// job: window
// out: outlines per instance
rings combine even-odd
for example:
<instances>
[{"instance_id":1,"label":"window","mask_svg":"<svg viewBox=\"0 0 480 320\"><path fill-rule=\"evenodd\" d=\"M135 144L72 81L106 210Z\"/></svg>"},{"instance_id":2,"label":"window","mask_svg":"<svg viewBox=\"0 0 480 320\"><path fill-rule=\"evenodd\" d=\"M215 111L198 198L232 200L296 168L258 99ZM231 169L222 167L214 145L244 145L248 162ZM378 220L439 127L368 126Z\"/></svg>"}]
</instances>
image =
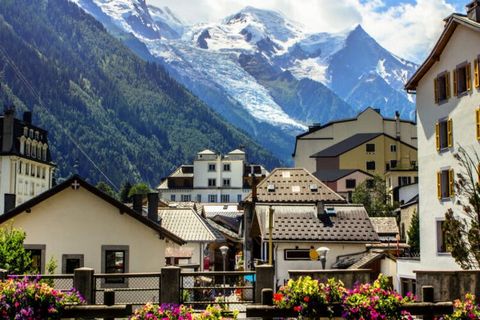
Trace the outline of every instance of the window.
<instances>
[{"instance_id":1,"label":"window","mask_svg":"<svg viewBox=\"0 0 480 320\"><path fill-rule=\"evenodd\" d=\"M346 179L346 188L349 189L354 189L356 186L356 180L354 179Z\"/></svg>"},{"instance_id":2,"label":"window","mask_svg":"<svg viewBox=\"0 0 480 320\"><path fill-rule=\"evenodd\" d=\"M480 88L480 83L479 66L479 58L478 58L474 60L474 84L475 88Z\"/></svg>"},{"instance_id":3,"label":"window","mask_svg":"<svg viewBox=\"0 0 480 320\"><path fill-rule=\"evenodd\" d=\"M102 261L101 263L102 273L128 273L129 269L129 246L125 246L119 245L116 246L102 245L101 249L103 254L101 255ZM107 277L102 280L102 285L107 286L110 284L113 287L124 287L128 285L128 279L120 277Z\"/></svg>"},{"instance_id":4,"label":"window","mask_svg":"<svg viewBox=\"0 0 480 320\"><path fill-rule=\"evenodd\" d=\"M30 172L32 177L36 176L35 175L36 167L35 165L31 165L31 171Z\"/></svg>"},{"instance_id":5,"label":"window","mask_svg":"<svg viewBox=\"0 0 480 320\"><path fill-rule=\"evenodd\" d=\"M212 187L216 186L216 179L208 179L208 186L210 187L214 186Z\"/></svg>"},{"instance_id":6,"label":"window","mask_svg":"<svg viewBox=\"0 0 480 320\"><path fill-rule=\"evenodd\" d=\"M401 176L399 177L398 178L398 185L401 186L411 184L411 177L405 176Z\"/></svg>"},{"instance_id":7,"label":"window","mask_svg":"<svg viewBox=\"0 0 480 320\"><path fill-rule=\"evenodd\" d=\"M208 202L216 203L217 201L217 195L208 195Z\"/></svg>"},{"instance_id":8,"label":"window","mask_svg":"<svg viewBox=\"0 0 480 320\"><path fill-rule=\"evenodd\" d=\"M371 152L375 152L375 144L366 144L366 152L373 153Z\"/></svg>"},{"instance_id":9,"label":"window","mask_svg":"<svg viewBox=\"0 0 480 320\"><path fill-rule=\"evenodd\" d=\"M208 165L208 171L212 172L216 171L216 165L211 163L209 164Z\"/></svg>"},{"instance_id":10,"label":"window","mask_svg":"<svg viewBox=\"0 0 480 320\"><path fill-rule=\"evenodd\" d=\"M171 194L170 197L170 201L176 201L176 195L175 194Z\"/></svg>"},{"instance_id":11,"label":"window","mask_svg":"<svg viewBox=\"0 0 480 320\"><path fill-rule=\"evenodd\" d=\"M367 180L366 181L366 187L370 189L374 187L374 181L373 179L369 179Z\"/></svg>"},{"instance_id":12,"label":"window","mask_svg":"<svg viewBox=\"0 0 480 320\"><path fill-rule=\"evenodd\" d=\"M31 196L35 195L35 183L33 182L31 182L30 195L33 195Z\"/></svg>"},{"instance_id":13,"label":"window","mask_svg":"<svg viewBox=\"0 0 480 320\"><path fill-rule=\"evenodd\" d=\"M366 164L366 169L369 170L375 170L375 161L367 161Z\"/></svg>"},{"instance_id":14,"label":"window","mask_svg":"<svg viewBox=\"0 0 480 320\"><path fill-rule=\"evenodd\" d=\"M449 72L445 71L439 75L434 80L434 95L435 103L441 103L447 101L450 97L450 77Z\"/></svg>"},{"instance_id":15,"label":"window","mask_svg":"<svg viewBox=\"0 0 480 320\"><path fill-rule=\"evenodd\" d=\"M436 145L437 151L440 151L448 148L453 147L453 124L452 119L443 119L445 120L441 120L436 123Z\"/></svg>"},{"instance_id":16,"label":"window","mask_svg":"<svg viewBox=\"0 0 480 320\"><path fill-rule=\"evenodd\" d=\"M480 142L480 107L476 109L476 136L477 140L479 140Z\"/></svg>"},{"instance_id":17,"label":"window","mask_svg":"<svg viewBox=\"0 0 480 320\"><path fill-rule=\"evenodd\" d=\"M45 257L46 245L25 244L24 247L26 251L30 252L32 263L32 269L37 271L42 274L45 273Z\"/></svg>"},{"instance_id":18,"label":"window","mask_svg":"<svg viewBox=\"0 0 480 320\"><path fill-rule=\"evenodd\" d=\"M453 72L453 86L454 94L455 96L459 96L471 90L471 64L466 62L456 67L458 68L456 68Z\"/></svg>"},{"instance_id":19,"label":"window","mask_svg":"<svg viewBox=\"0 0 480 320\"><path fill-rule=\"evenodd\" d=\"M221 202L224 203L229 203L230 201L230 195L228 194L222 194L221 197Z\"/></svg>"},{"instance_id":20,"label":"window","mask_svg":"<svg viewBox=\"0 0 480 320\"><path fill-rule=\"evenodd\" d=\"M84 266L84 255L82 254L63 254L62 257L62 274L73 274L75 269L80 268Z\"/></svg>"},{"instance_id":21,"label":"window","mask_svg":"<svg viewBox=\"0 0 480 320\"><path fill-rule=\"evenodd\" d=\"M446 234L444 229L444 225L445 221L437 221L437 227L436 225L437 231L437 253L446 253L451 252L451 248L446 244Z\"/></svg>"},{"instance_id":22,"label":"window","mask_svg":"<svg viewBox=\"0 0 480 320\"><path fill-rule=\"evenodd\" d=\"M23 162L21 161L19 161L18 169L18 173L21 174L22 174L22 172Z\"/></svg>"},{"instance_id":23,"label":"window","mask_svg":"<svg viewBox=\"0 0 480 320\"><path fill-rule=\"evenodd\" d=\"M310 249L285 249L284 252L284 260L311 260L310 255Z\"/></svg>"},{"instance_id":24,"label":"window","mask_svg":"<svg viewBox=\"0 0 480 320\"><path fill-rule=\"evenodd\" d=\"M28 136L28 127L24 127L24 131L23 132L24 136Z\"/></svg>"},{"instance_id":25,"label":"window","mask_svg":"<svg viewBox=\"0 0 480 320\"><path fill-rule=\"evenodd\" d=\"M46 175L46 169L44 166L42 169L42 179L45 179Z\"/></svg>"},{"instance_id":26,"label":"window","mask_svg":"<svg viewBox=\"0 0 480 320\"><path fill-rule=\"evenodd\" d=\"M202 203L202 195L201 194L197 194L196 197L196 201L200 203L201 201Z\"/></svg>"},{"instance_id":27,"label":"window","mask_svg":"<svg viewBox=\"0 0 480 320\"><path fill-rule=\"evenodd\" d=\"M242 196L243 195L239 194L237 196L237 202L241 202L242 200Z\"/></svg>"},{"instance_id":28,"label":"window","mask_svg":"<svg viewBox=\"0 0 480 320\"><path fill-rule=\"evenodd\" d=\"M392 169L397 167L397 160L390 160L390 168L392 168Z\"/></svg>"},{"instance_id":29,"label":"window","mask_svg":"<svg viewBox=\"0 0 480 320\"><path fill-rule=\"evenodd\" d=\"M39 132L37 131L35 131L35 139L38 140L39 138Z\"/></svg>"},{"instance_id":30,"label":"window","mask_svg":"<svg viewBox=\"0 0 480 320\"><path fill-rule=\"evenodd\" d=\"M454 196L454 173L453 169L447 169L449 170L444 170L437 172L437 191L438 199L441 199L450 198Z\"/></svg>"},{"instance_id":31,"label":"window","mask_svg":"<svg viewBox=\"0 0 480 320\"><path fill-rule=\"evenodd\" d=\"M183 194L185 195L181 195L181 202L190 202L191 200L191 195L187 194Z\"/></svg>"},{"instance_id":32,"label":"window","mask_svg":"<svg viewBox=\"0 0 480 320\"><path fill-rule=\"evenodd\" d=\"M46 161L47 159L47 148L46 145L43 149L42 158L43 161Z\"/></svg>"},{"instance_id":33,"label":"window","mask_svg":"<svg viewBox=\"0 0 480 320\"><path fill-rule=\"evenodd\" d=\"M223 186L226 187L230 187L230 180L229 178L227 179L223 179Z\"/></svg>"},{"instance_id":34,"label":"window","mask_svg":"<svg viewBox=\"0 0 480 320\"><path fill-rule=\"evenodd\" d=\"M30 164L26 163L25 166L25 171L26 175L29 175L30 169Z\"/></svg>"},{"instance_id":35,"label":"window","mask_svg":"<svg viewBox=\"0 0 480 320\"><path fill-rule=\"evenodd\" d=\"M223 167L223 171L231 171L231 168L229 162L228 164L224 164Z\"/></svg>"},{"instance_id":36,"label":"window","mask_svg":"<svg viewBox=\"0 0 480 320\"><path fill-rule=\"evenodd\" d=\"M27 141L26 144L26 148L25 153L28 157L29 155L30 157L31 145L30 141Z\"/></svg>"},{"instance_id":37,"label":"window","mask_svg":"<svg viewBox=\"0 0 480 320\"><path fill-rule=\"evenodd\" d=\"M34 137L34 133L33 129L30 129L29 132L29 136L32 140Z\"/></svg>"},{"instance_id":38,"label":"window","mask_svg":"<svg viewBox=\"0 0 480 320\"><path fill-rule=\"evenodd\" d=\"M390 151L393 153L397 152L397 146L395 144L391 144L393 145L390 145Z\"/></svg>"}]
</instances>

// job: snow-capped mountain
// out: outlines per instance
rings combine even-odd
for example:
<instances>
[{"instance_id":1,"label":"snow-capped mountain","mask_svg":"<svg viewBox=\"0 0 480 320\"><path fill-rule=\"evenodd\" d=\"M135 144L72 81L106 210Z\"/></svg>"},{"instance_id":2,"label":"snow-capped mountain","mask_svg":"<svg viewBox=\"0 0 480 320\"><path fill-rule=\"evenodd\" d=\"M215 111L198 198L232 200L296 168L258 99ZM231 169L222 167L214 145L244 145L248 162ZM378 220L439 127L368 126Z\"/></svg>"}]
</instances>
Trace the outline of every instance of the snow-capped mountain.
<instances>
[{"instance_id":1,"label":"snow-capped mountain","mask_svg":"<svg viewBox=\"0 0 480 320\"><path fill-rule=\"evenodd\" d=\"M162 63L172 76L236 126L243 129L284 160L289 160L295 135L306 129L306 125L352 116L359 110L369 106L380 108L385 115L392 116L397 109L403 117L412 118L414 114L414 100L401 89L406 80L416 70L416 65L395 56L383 48L359 26L349 32L338 34L319 33L306 34L302 25L290 20L280 13L248 7L216 23L186 26L167 8L159 8L146 4L145 0L72 0L103 23L114 34L120 30L133 35L144 44L152 58ZM139 52L138 44L133 45L125 41L134 51Z\"/></svg>"}]
</instances>

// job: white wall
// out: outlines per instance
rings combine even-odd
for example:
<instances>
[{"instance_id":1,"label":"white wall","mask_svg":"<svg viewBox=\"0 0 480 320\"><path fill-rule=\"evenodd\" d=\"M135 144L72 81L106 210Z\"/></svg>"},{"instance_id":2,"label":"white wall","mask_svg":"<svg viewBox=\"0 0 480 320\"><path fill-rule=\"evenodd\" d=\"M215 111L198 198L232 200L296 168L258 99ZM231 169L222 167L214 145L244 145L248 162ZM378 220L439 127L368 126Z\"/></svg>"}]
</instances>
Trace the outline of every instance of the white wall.
<instances>
[{"instance_id":1,"label":"white wall","mask_svg":"<svg viewBox=\"0 0 480 320\"><path fill-rule=\"evenodd\" d=\"M421 264L419 268L423 270L459 270L458 266L450 255L445 253L437 254L436 222L443 219L447 209L453 208L456 215L464 218L460 206L455 205L458 197L442 201L437 200L437 193L436 172L442 168L454 168L455 172L459 172L459 166L453 156L460 145L470 151L474 149L479 150L475 126L475 110L480 104L480 97L478 90L474 88L468 95L459 98L452 96L447 103L439 105L434 103L434 92L433 81L438 74L446 70L451 71L455 69L457 65L467 60L473 62L480 52L480 34L462 26L458 26L440 58L420 81L417 88L418 149L419 169L419 190L420 196L419 203L421 258ZM437 152L435 138L435 122L444 117L449 117L453 119L453 133L454 147L444 152ZM453 81L451 76L451 86L453 89Z\"/></svg>"},{"instance_id":2,"label":"white wall","mask_svg":"<svg viewBox=\"0 0 480 320\"><path fill-rule=\"evenodd\" d=\"M181 201L181 195L191 194L191 201L197 201L197 195L200 194L202 199L201 202L206 203L208 202L208 195L213 194L217 194L217 202L221 202L221 195L226 194L230 195L230 203L238 203L237 199L238 195L241 195L242 199L250 193L251 189L234 189L230 188L214 189L159 189L160 194L160 198L171 202L171 195L174 194L176 203Z\"/></svg>"},{"instance_id":3,"label":"white wall","mask_svg":"<svg viewBox=\"0 0 480 320\"><path fill-rule=\"evenodd\" d=\"M276 263L275 267L277 271L276 272L277 284L281 285L289 279L288 272L290 270L322 270L322 265L320 261L300 260L284 260L284 249L295 249L297 245L299 249L308 249L312 246L316 248L323 246L328 247L330 250L327 255L326 264L326 269L330 269L331 267L336 261L337 256L346 254L357 253L365 250L366 248L365 244L351 243L353 244L345 243L309 243L294 242L290 243L276 243L274 251Z\"/></svg>"},{"instance_id":4,"label":"white wall","mask_svg":"<svg viewBox=\"0 0 480 320\"><path fill-rule=\"evenodd\" d=\"M117 208L82 188L78 190L67 188L32 208L30 213L22 213L3 224L13 222L14 227L22 228L27 234L25 244L33 244L46 245L46 260L53 256L56 260L61 271L62 254L84 254L84 265L95 269L96 272L101 272L101 245L129 245L129 272L159 272L161 267L165 265L164 253L165 247L165 240L159 239L158 233L127 214L121 214Z\"/></svg>"}]
</instances>

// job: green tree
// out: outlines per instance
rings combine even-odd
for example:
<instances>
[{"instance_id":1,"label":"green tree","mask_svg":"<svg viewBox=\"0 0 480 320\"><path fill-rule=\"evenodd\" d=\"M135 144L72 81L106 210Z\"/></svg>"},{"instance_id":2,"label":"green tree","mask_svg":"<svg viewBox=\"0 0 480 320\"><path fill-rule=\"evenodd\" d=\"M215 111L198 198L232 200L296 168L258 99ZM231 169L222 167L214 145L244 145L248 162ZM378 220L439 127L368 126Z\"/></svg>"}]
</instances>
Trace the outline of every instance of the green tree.
<instances>
[{"instance_id":1,"label":"green tree","mask_svg":"<svg viewBox=\"0 0 480 320\"><path fill-rule=\"evenodd\" d=\"M136 194L139 194L146 195L150 192L150 188L149 187L146 183L142 182L141 182L134 185L133 185L129 192L128 196L131 197Z\"/></svg>"},{"instance_id":2,"label":"green tree","mask_svg":"<svg viewBox=\"0 0 480 320\"><path fill-rule=\"evenodd\" d=\"M128 181L126 181L122 186L119 193L119 197L121 202L125 203L129 203L131 202L131 198L129 197L129 193L132 187L131 183Z\"/></svg>"},{"instance_id":3,"label":"green tree","mask_svg":"<svg viewBox=\"0 0 480 320\"><path fill-rule=\"evenodd\" d=\"M101 181L97 183L96 188L97 188L103 192L114 198L117 198L117 194L116 193L112 188L110 185L103 181Z\"/></svg>"},{"instance_id":4,"label":"green tree","mask_svg":"<svg viewBox=\"0 0 480 320\"><path fill-rule=\"evenodd\" d=\"M32 262L30 253L23 246L26 235L24 231L12 227L12 226L0 227L0 268L7 270L9 274L23 274L32 272L31 268Z\"/></svg>"},{"instance_id":5,"label":"green tree","mask_svg":"<svg viewBox=\"0 0 480 320\"><path fill-rule=\"evenodd\" d=\"M385 216L390 216L394 208L394 206L390 202L390 198L387 192L386 184L384 179L376 174L373 179L365 181L356 187L352 195L352 200L354 203L363 204L365 208L369 215L374 217Z\"/></svg>"},{"instance_id":6,"label":"green tree","mask_svg":"<svg viewBox=\"0 0 480 320\"><path fill-rule=\"evenodd\" d=\"M448 251L450 251L457 264L463 269L474 269L480 267L480 187L479 180L480 174L478 166L480 162L480 157L475 150L471 156L464 148L460 147L455 155L454 155L460 166L460 170L456 173L455 186L456 200L459 205L449 209L445 214L445 221L442 226L445 236L445 243Z\"/></svg>"},{"instance_id":7,"label":"green tree","mask_svg":"<svg viewBox=\"0 0 480 320\"><path fill-rule=\"evenodd\" d=\"M420 236L419 221L419 217L417 212L416 210L413 214L409 229L408 230L408 243L412 252L419 253L420 251Z\"/></svg>"}]
</instances>

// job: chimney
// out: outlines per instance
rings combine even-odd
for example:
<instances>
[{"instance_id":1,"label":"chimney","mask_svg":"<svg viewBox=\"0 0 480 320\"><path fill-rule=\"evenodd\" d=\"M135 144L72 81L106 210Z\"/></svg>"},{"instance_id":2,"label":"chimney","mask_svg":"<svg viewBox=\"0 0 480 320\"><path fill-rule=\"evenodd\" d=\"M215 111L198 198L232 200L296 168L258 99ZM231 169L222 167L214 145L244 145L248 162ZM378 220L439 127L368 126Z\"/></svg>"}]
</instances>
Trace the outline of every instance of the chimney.
<instances>
[{"instance_id":1,"label":"chimney","mask_svg":"<svg viewBox=\"0 0 480 320\"><path fill-rule=\"evenodd\" d=\"M251 175L252 181L252 201L253 203L257 202L257 183L255 174L252 173Z\"/></svg>"},{"instance_id":2,"label":"chimney","mask_svg":"<svg viewBox=\"0 0 480 320\"><path fill-rule=\"evenodd\" d=\"M395 120L396 136L397 140L399 140L401 136L400 118L400 113L397 111L395 113Z\"/></svg>"},{"instance_id":3,"label":"chimney","mask_svg":"<svg viewBox=\"0 0 480 320\"><path fill-rule=\"evenodd\" d=\"M317 217L320 219L322 219L325 214L324 203L322 201L318 201L320 202L317 202L316 206L317 210Z\"/></svg>"},{"instance_id":4,"label":"chimney","mask_svg":"<svg viewBox=\"0 0 480 320\"><path fill-rule=\"evenodd\" d=\"M31 124L32 122L32 112L28 111L27 111L23 113L23 122L27 124Z\"/></svg>"},{"instance_id":5,"label":"chimney","mask_svg":"<svg viewBox=\"0 0 480 320\"><path fill-rule=\"evenodd\" d=\"M156 192L150 192L152 193L148 193L147 197L148 203L148 218L154 222L158 223L158 210L159 194Z\"/></svg>"},{"instance_id":6,"label":"chimney","mask_svg":"<svg viewBox=\"0 0 480 320\"><path fill-rule=\"evenodd\" d=\"M13 105L9 107L5 107L4 111L3 126L3 130L2 135L3 133L2 141L3 145L2 146L2 152L9 152L13 149L14 135L14 125L15 109Z\"/></svg>"},{"instance_id":7,"label":"chimney","mask_svg":"<svg viewBox=\"0 0 480 320\"><path fill-rule=\"evenodd\" d=\"M480 23L480 0L474 0L470 2L470 3L466 5L467 13L467 17L472 20L476 22Z\"/></svg>"},{"instance_id":8,"label":"chimney","mask_svg":"<svg viewBox=\"0 0 480 320\"><path fill-rule=\"evenodd\" d=\"M15 208L16 202L16 195L14 194L9 193L5 193L4 198L4 213L8 213L11 210Z\"/></svg>"},{"instance_id":9,"label":"chimney","mask_svg":"<svg viewBox=\"0 0 480 320\"><path fill-rule=\"evenodd\" d=\"M142 213L142 209L143 195L141 194L134 194L132 198L133 198L133 210L138 213L138 214L143 215Z\"/></svg>"}]
</instances>

